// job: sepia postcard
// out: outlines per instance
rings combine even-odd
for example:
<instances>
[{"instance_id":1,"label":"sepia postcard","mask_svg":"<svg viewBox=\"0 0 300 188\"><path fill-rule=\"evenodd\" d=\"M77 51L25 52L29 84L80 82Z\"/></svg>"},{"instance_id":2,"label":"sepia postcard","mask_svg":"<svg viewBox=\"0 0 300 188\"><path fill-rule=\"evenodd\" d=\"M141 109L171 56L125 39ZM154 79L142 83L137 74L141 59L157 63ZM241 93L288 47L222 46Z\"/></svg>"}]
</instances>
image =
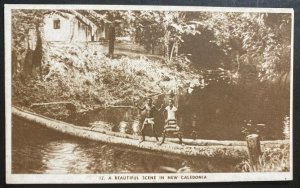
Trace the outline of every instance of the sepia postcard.
<instances>
[{"instance_id":1,"label":"sepia postcard","mask_svg":"<svg viewBox=\"0 0 300 188\"><path fill-rule=\"evenodd\" d=\"M24 5L5 4L5 55L6 143L6 184L119 183L157 183L202 182L267 181L284 181L293 180L293 115L293 37L294 9L256 8L232 8L185 6L82 5Z\"/></svg>"}]
</instances>

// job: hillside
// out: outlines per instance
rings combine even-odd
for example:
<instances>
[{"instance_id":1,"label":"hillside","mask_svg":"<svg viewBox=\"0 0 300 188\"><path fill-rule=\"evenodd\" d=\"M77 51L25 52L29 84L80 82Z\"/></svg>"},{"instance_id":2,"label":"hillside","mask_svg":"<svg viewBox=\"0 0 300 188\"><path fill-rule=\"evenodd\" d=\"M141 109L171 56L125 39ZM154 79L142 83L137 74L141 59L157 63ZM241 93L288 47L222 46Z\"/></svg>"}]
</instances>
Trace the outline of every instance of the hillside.
<instances>
[{"instance_id":1,"label":"hillside","mask_svg":"<svg viewBox=\"0 0 300 188\"><path fill-rule=\"evenodd\" d=\"M191 68L184 64L176 64L168 65L160 58L153 56L145 57L148 55L138 55L135 53L129 53L117 51L114 60L106 57L107 48L95 43L77 43L70 44L54 42L46 44L43 71L43 76L42 80L28 82L21 84L22 80L15 79L13 83L13 92L15 97L18 94L22 94L23 98L13 98L13 104L28 107L33 103L41 103L63 101L73 102L78 110L88 109L95 105L105 106L106 105L132 105L134 100L139 100L145 97L166 93L175 87L187 87L189 82L197 80L198 76Z\"/></svg>"}]
</instances>

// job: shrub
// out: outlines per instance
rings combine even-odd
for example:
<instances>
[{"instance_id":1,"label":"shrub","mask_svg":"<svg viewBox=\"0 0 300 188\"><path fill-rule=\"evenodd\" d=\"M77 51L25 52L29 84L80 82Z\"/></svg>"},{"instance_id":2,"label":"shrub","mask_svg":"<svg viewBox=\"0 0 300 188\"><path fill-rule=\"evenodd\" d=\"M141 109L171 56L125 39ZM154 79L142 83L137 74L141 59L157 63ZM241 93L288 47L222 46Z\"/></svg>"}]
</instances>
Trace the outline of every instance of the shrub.
<instances>
[{"instance_id":1,"label":"shrub","mask_svg":"<svg viewBox=\"0 0 300 188\"><path fill-rule=\"evenodd\" d=\"M289 145L285 145L280 148L266 148L262 155L259 157L259 161L257 167L257 172L285 172L289 171L290 167L290 163L289 154L290 152ZM251 167L250 162L247 158L247 160L243 160L237 167L240 171L245 172L251 172Z\"/></svg>"},{"instance_id":2,"label":"shrub","mask_svg":"<svg viewBox=\"0 0 300 188\"><path fill-rule=\"evenodd\" d=\"M108 105L124 104L125 105L132 104L131 98L136 96L145 97L154 93L164 93L171 89L173 85L168 83L174 82L175 78L179 85L183 85L189 82L189 80L197 78L197 74L192 74L188 72L178 72L164 65L158 60L151 60L144 56L137 58L132 58L128 56L121 57L120 59L111 59L105 56L106 50L100 45L91 45L79 43L63 44L65 43L49 43L45 54L45 63L43 67L44 76L42 81L33 79L34 81L33 87L25 87L25 96L30 96L34 93L33 100L28 98L29 102L48 102L64 100L72 101L81 107L85 105L90 106L95 104ZM18 96L22 89L18 86L14 88L14 96ZM32 92L36 85L44 85L43 89L39 88L38 92ZM18 84L15 79L13 84ZM166 77L170 79L163 79Z\"/></svg>"}]
</instances>

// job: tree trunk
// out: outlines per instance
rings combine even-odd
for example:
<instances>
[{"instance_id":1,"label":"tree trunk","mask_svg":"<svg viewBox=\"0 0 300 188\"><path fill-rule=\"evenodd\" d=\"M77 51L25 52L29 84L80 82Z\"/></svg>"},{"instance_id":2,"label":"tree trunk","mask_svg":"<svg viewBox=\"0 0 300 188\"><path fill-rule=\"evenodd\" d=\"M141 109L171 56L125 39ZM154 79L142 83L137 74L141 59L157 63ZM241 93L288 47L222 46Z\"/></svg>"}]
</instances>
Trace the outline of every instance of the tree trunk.
<instances>
[{"instance_id":1,"label":"tree trunk","mask_svg":"<svg viewBox=\"0 0 300 188\"><path fill-rule=\"evenodd\" d=\"M32 67L33 67L32 63L33 55L34 51L29 48L28 48L26 53L24 62L23 66L23 70L22 77L23 75L24 79L21 79L24 81L32 75Z\"/></svg>"},{"instance_id":2,"label":"tree trunk","mask_svg":"<svg viewBox=\"0 0 300 188\"><path fill-rule=\"evenodd\" d=\"M155 45L156 44L152 43L152 54L156 53L155 52Z\"/></svg>"},{"instance_id":3,"label":"tree trunk","mask_svg":"<svg viewBox=\"0 0 300 188\"><path fill-rule=\"evenodd\" d=\"M114 51L115 37L115 27L113 26L111 26L109 30L109 50L108 54L110 58L113 58Z\"/></svg>"},{"instance_id":4,"label":"tree trunk","mask_svg":"<svg viewBox=\"0 0 300 188\"><path fill-rule=\"evenodd\" d=\"M247 145L248 149L248 153L251 167L251 171L255 172L256 170L257 172L257 167L259 163L259 156L261 155L261 151L259 135L255 134L251 134L246 137Z\"/></svg>"},{"instance_id":5,"label":"tree trunk","mask_svg":"<svg viewBox=\"0 0 300 188\"><path fill-rule=\"evenodd\" d=\"M33 54L32 62L34 70L34 71L42 81L42 62L43 54L42 43L41 34L39 28L39 24L36 24L36 32L37 36L36 46L35 50Z\"/></svg>"},{"instance_id":6,"label":"tree trunk","mask_svg":"<svg viewBox=\"0 0 300 188\"><path fill-rule=\"evenodd\" d=\"M58 102L54 102L40 103L33 103L32 102L31 107L38 106L52 105L63 104L74 104L72 102L64 101L60 101Z\"/></svg>"},{"instance_id":7,"label":"tree trunk","mask_svg":"<svg viewBox=\"0 0 300 188\"><path fill-rule=\"evenodd\" d=\"M96 141L121 145L126 146L131 146L137 148L146 149L166 153L170 153L179 155L190 156L215 157L215 153L220 157L222 157L222 152L226 158L230 157L234 159L242 159L247 157L247 150L246 146L245 141L227 141L205 140L200 140L184 139L183 141L190 145L186 147L179 145L173 142L178 142L178 140L173 138L167 138L166 143L160 146L156 144L154 138L145 137L147 141L140 144L138 140L140 136L118 133L105 130L93 130L93 127L86 127L78 126L53 119L43 116L24 110L18 108L12 107L12 114L17 117L35 123L40 126L46 127L63 133L79 137ZM283 144L289 144L289 140L283 140L281 141L264 141L263 144L265 144L269 147L279 147Z\"/></svg>"},{"instance_id":8,"label":"tree trunk","mask_svg":"<svg viewBox=\"0 0 300 188\"><path fill-rule=\"evenodd\" d=\"M158 145L147 137L145 142L139 143L139 137L135 136L136 140L129 137L134 135L122 134L126 137L118 136L112 136L113 132L106 131L100 132L91 130L91 127L82 127L56 120L20 109L18 109L13 107L12 110L13 115L41 126L61 132L70 135L83 138L106 143L115 144L126 146L134 147L140 149L146 149L150 151L154 151L162 154L165 153L177 155L187 156L204 157L215 157L215 153L220 157L230 157L234 159L240 159L245 158L247 154L245 146L190 146L186 147L178 144L169 142L161 145Z\"/></svg>"},{"instance_id":9,"label":"tree trunk","mask_svg":"<svg viewBox=\"0 0 300 188\"><path fill-rule=\"evenodd\" d=\"M168 31L165 33L164 40L164 47L165 55L164 53L166 61L168 64L169 62L169 45L170 31Z\"/></svg>"},{"instance_id":10,"label":"tree trunk","mask_svg":"<svg viewBox=\"0 0 300 188\"><path fill-rule=\"evenodd\" d=\"M240 54L238 50L237 53L236 57L237 63L237 69L236 73L237 77L237 83L239 79L239 75L240 63Z\"/></svg>"},{"instance_id":11,"label":"tree trunk","mask_svg":"<svg viewBox=\"0 0 300 188\"><path fill-rule=\"evenodd\" d=\"M12 50L12 77L14 77L17 72L18 67L17 54L16 50Z\"/></svg>"},{"instance_id":12,"label":"tree trunk","mask_svg":"<svg viewBox=\"0 0 300 188\"><path fill-rule=\"evenodd\" d=\"M174 51L177 45L177 41L174 41L173 45L172 46L171 52L170 53L169 62L171 62L173 57Z\"/></svg>"}]
</instances>

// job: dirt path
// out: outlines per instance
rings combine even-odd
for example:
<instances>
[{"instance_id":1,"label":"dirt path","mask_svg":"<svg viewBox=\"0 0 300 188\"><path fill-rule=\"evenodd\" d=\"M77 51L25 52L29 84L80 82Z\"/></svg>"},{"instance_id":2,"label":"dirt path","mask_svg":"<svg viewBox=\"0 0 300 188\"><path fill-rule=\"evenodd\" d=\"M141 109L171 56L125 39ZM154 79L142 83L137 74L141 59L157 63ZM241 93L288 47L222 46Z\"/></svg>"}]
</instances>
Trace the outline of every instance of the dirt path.
<instances>
[{"instance_id":1,"label":"dirt path","mask_svg":"<svg viewBox=\"0 0 300 188\"><path fill-rule=\"evenodd\" d=\"M128 48L123 45L123 46L116 44L115 47L114 51L115 55L123 55L133 57L137 57L144 56L148 58L155 59L164 60L163 56L154 54L150 54L145 51L146 50L141 49L139 50L137 45L133 45L132 49L128 49L131 47L129 45ZM106 48L105 49L108 53L108 45L106 44L101 45ZM139 47L142 48L144 47Z\"/></svg>"}]
</instances>

